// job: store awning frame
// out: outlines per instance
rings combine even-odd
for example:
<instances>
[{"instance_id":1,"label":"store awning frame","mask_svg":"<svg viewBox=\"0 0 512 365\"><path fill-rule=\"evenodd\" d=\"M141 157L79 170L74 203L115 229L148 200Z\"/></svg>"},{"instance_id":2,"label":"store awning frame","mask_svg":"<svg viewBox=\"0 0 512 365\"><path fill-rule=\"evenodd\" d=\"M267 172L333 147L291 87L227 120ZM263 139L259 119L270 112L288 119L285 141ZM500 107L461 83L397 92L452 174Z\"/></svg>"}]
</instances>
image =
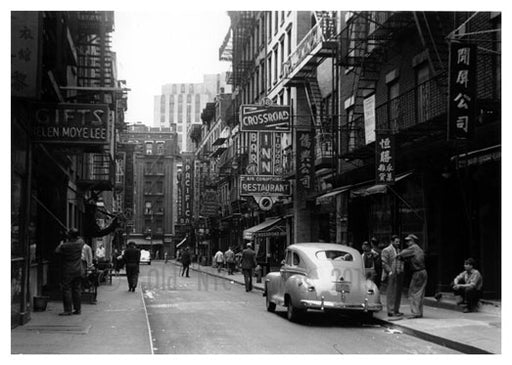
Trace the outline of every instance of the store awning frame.
<instances>
[{"instance_id":1,"label":"store awning frame","mask_svg":"<svg viewBox=\"0 0 512 365\"><path fill-rule=\"evenodd\" d=\"M342 193L350 190L353 186L354 185L348 185L340 187L334 189L329 192L319 196L316 199L316 203L317 205L322 204L327 202L332 198L333 198Z\"/></svg>"},{"instance_id":2,"label":"store awning frame","mask_svg":"<svg viewBox=\"0 0 512 365\"><path fill-rule=\"evenodd\" d=\"M360 187L356 190L352 190L350 193L350 198L365 197L370 196L376 194L386 194L391 185L381 184L377 184L373 183L362 187ZM403 173L399 175L395 178L395 183L413 174L413 171L408 171L410 172Z\"/></svg>"},{"instance_id":3,"label":"store awning frame","mask_svg":"<svg viewBox=\"0 0 512 365\"><path fill-rule=\"evenodd\" d=\"M186 237L176 245L176 248L178 248L187 241L188 237Z\"/></svg>"},{"instance_id":4,"label":"store awning frame","mask_svg":"<svg viewBox=\"0 0 512 365\"><path fill-rule=\"evenodd\" d=\"M243 238L247 240L253 240L254 236L255 233L260 231L267 230L271 228L284 219L280 217L278 218L271 218L259 224L244 230L243 233Z\"/></svg>"}]
</instances>

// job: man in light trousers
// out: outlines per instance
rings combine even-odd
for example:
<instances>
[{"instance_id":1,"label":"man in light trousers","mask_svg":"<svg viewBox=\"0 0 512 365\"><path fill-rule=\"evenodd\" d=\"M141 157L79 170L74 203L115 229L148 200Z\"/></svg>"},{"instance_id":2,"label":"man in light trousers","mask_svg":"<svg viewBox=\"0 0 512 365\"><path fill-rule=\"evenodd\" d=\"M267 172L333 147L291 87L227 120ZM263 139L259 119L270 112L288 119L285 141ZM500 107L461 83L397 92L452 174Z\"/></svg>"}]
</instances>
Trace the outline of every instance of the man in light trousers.
<instances>
[{"instance_id":1,"label":"man in light trousers","mask_svg":"<svg viewBox=\"0 0 512 365\"><path fill-rule=\"evenodd\" d=\"M428 276L425 267L425 257L424 252L418 245L418 236L411 234L404 238L408 247L401 251L397 256L401 259L408 261L411 269L413 273L409 287L408 295L410 303L411 315L406 318L410 319L423 317L423 302Z\"/></svg>"}]
</instances>

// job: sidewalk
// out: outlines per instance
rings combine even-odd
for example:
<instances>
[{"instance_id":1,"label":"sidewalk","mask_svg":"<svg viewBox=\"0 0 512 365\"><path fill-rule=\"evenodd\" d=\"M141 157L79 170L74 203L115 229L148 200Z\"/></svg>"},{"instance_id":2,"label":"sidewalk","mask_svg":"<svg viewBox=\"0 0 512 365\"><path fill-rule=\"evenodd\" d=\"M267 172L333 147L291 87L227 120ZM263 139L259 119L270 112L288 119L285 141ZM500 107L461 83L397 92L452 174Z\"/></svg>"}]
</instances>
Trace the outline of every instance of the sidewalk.
<instances>
[{"instance_id":1,"label":"sidewalk","mask_svg":"<svg viewBox=\"0 0 512 365\"><path fill-rule=\"evenodd\" d=\"M405 319L390 321L385 310L375 314L376 320L388 328L406 333L464 353L486 353L501 354L501 312L499 308L487 310L484 305L478 313L468 313L427 305L434 302L431 298L426 298L424 306L424 317L419 319ZM241 273L237 272L233 275L227 275L225 268L219 274L217 269L209 266L202 266L194 263L189 267L193 270L205 272L211 275L233 281L244 286L244 279ZM410 314L407 298L402 298L401 310L405 315ZM257 283L254 277L253 282L254 289L263 292L265 282ZM381 302L385 305L386 299L383 294ZM171 262L180 266L175 260Z\"/></svg>"},{"instance_id":2,"label":"sidewalk","mask_svg":"<svg viewBox=\"0 0 512 365\"><path fill-rule=\"evenodd\" d=\"M46 311L32 313L30 322L23 326L19 326L11 331L11 354L151 354L152 350L149 337L146 315L140 288L133 293L128 291L126 277L113 277L112 285L101 285L98 289L97 304L82 304L82 315L58 316L62 309L62 302L49 301Z\"/></svg>"}]
</instances>

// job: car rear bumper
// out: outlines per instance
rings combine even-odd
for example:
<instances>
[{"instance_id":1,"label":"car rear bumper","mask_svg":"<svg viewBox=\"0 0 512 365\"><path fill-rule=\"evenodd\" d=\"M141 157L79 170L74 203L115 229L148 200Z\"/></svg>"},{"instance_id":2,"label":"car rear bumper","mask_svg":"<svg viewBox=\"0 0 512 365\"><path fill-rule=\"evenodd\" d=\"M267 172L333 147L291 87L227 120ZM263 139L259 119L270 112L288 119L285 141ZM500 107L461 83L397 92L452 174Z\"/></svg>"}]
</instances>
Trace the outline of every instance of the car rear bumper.
<instances>
[{"instance_id":1,"label":"car rear bumper","mask_svg":"<svg viewBox=\"0 0 512 365\"><path fill-rule=\"evenodd\" d=\"M366 311L377 312L382 310L382 304L378 303L366 303L368 302L360 303L348 303L327 301L317 300L300 300L301 304L306 308L324 310L324 309L331 310L347 310Z\"/></svg>"}]
</instances>

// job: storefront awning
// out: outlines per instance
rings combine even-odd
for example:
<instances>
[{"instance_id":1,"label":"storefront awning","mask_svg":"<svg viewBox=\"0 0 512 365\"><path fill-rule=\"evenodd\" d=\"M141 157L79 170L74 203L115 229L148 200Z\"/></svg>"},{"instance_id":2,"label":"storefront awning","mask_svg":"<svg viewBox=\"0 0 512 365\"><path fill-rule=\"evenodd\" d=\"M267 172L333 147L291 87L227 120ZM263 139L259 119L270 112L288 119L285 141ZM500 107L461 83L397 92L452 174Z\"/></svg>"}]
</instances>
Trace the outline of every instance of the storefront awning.
<instances>
[{"instance_id":1,"label":"storefront awning","mask_svg":"<svg viewBox=\"0 0 512 365\"><path fill-rule=\"evenodd\" d=\"M329 192L319 196L316 199L316 205L329 203L330 199L346 191L350 190L350 188L354 185L347 185L334 189Z\"/></svg>"},{"instance_id":2,"label":"storefront awning","mask_svg":"<svg viewBox=\"0 0 512 365\"><path fill-rule=\"evenodd\" d=\"M186 242L187 238L186 236L185 238L176 245L176 248L178 248L183 244Z\"/></svg>"},{"instance_id":3,"label":"storefront awning","mask_svg":"<svg viewBox=\"0 0 512 365\"><path fill-rule=\"evenodd\" d=\"M376 194L383 194L387 193L388 186L384 184L374 184L374 185L363 187L356 190L351 190L350 195L352 198L357 197L364 197ZM414 172L408 172L398 175L395 179L395 183L411 175Z\"/></svg>"},{"instance_id":4,"label":"storefront awning","mask_svg":"<svg viewBox=\"0 0 512 365\"><path fill-rule=\"evenodd\" d=\"M501 160L501 144L493 146L468 152L451 157L451 161L454 162L457 169L463 168L474 165L481 165L488 162L497 161Z\"/></svg>"},{"instance_id":5,"label":"storefront awning","mask_svg":"<svg viewBox=\"0 0 512 365\"><path fill-rule=\"evenodd\" d=\"M257 225L247 229L243 231L243 238L247 240L251 240L254 238L254 234L257 232L262 232L270 229L279 222L284 220L281 218L271 218Z\"/></svg>"},{"instance_id":6,"label":"storefront awning","mask_svg":"<svg viewBox=\"0 0 512 365\"><path fill-rule=\"evenodd\" d=\"M147 239L145 238L131 237L127 239L127 243L132 242L133 242L137 245L135 246L148 246L152 245L154 246L161 245L163 244L161 240L162 239L154 240Z\"/></svg>"}]
</instances>

